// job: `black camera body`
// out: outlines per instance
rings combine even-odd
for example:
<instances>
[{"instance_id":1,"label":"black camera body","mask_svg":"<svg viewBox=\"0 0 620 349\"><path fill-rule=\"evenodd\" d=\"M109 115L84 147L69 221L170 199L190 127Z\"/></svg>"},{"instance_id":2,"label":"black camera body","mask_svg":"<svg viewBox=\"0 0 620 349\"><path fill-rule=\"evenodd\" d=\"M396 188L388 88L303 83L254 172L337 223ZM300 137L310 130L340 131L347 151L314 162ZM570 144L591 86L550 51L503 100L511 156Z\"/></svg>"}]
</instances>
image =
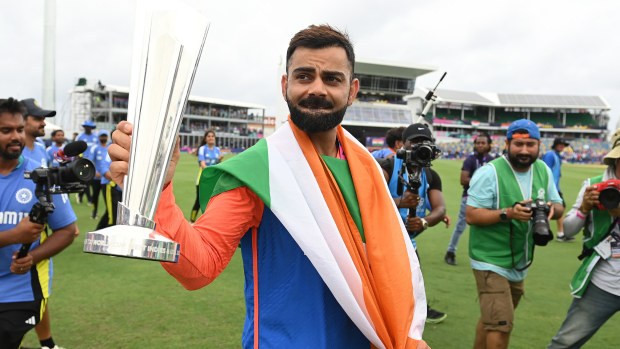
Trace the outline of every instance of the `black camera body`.
<instances>
[{"instance_id":1,"label":"black camera body","mask_svg":"<svg viewBox=\"0 0 620 349\"><path fill-rule=\"evenodd\" d=\"M419 143L413 144L410 149L401 149L397 150L396 154L397 158L404 160L405 165L415 167L430 167L432 161L436 159L441 152L433 142L429 141L424 141Z\"/></svg>"},{"instance_id":2,"label":"black camera body","mask_svg":"<svg viewBox=\"0 0 620 349\"><path fill-rule=\"evenodd\" d=\"M53 213L55 208L51 195L56 194L65 194L83 192L87 187L87 183L94 178L96 172L94 164L89 159L83 158L78 158L74 161L70 158L81 154L87 147L86 143L82 141L74 142L72 146L67 145L63 157L64 161L61 161L59 167L52 167L48 168L42 167L37 168L32 171L24 173L24 178L32 180L36 185L34 193L38 200L33 206L29 214L30 220L35 223L41 224L45 224L47 216ZM27 255L31 244L23 244L19 251L18 258L21 258Z\"/></svg>"},{"instance_id":3,"label":"black camera body","mask_svg":"<svg viewBox=\"0 0 620 349\"><path fill-rule=\"evenodd\" d=\"M550 228L549 224L548 217L550 210L550 206L542 199L537 199L529 203L523 204L524 207L529 208L532 213L533 224L534 228L533 235L535 244L541 246L546 246L549 241L553 239L553 235Z\"/></svg>"}]
</instances>

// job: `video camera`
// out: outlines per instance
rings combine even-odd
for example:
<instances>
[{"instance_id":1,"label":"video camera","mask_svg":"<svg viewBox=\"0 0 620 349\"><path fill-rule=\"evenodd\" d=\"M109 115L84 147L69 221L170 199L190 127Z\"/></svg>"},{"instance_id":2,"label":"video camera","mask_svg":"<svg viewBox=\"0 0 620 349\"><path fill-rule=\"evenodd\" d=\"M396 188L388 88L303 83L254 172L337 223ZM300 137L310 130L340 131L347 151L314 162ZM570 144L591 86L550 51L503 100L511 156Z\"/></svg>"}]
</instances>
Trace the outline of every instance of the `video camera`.
<instances>
[{"instance_id":1,"label":"video camera","mask_svg":"<svg viewBox=\"0 0 620 349\"><path fill-rule=\"evenodd\" d=\"M52 201L52 194L60 194L79 193L85 191L87 187L86 183L93 179L96 171L93 163L89 159L83 158L72 159L87 150L87 144L83 141L76 141L65 146L64 150L60 150L55 154L56 160L60 163L60 167L52 167L48 168L40 167L32 171L24 173L24 178L33 180L36 185L35 192L38 202L34 204L29 214L30 220L35 223L41 224L45 224L48 215L54 212L55 207ZM22 258L27 254L31 244L23 244L17 258Z\"/></svg>"},{"instance_id":2,"label":"video camera","mask_svg":"<svg viewBox=\"0 0 620 349\"><path fill-rule=\"evenodd\" d=\"M596 207L600 210L611 209L617 208L620 203L620 180L614 179L610 179L600 183L595 184L595 190L600 193L599 196L599 200L600 204Z\"/></svg>"}]
</instances>

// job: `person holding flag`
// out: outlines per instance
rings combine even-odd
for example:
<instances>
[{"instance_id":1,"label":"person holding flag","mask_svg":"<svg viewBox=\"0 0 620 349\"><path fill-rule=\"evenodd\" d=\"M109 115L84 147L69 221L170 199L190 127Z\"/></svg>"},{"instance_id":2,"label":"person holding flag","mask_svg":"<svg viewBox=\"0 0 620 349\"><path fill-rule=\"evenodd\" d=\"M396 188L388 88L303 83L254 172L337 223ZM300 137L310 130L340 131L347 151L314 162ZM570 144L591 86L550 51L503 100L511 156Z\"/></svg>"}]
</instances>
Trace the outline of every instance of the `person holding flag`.
<instances>
[{"instance_id":1,"label":"person holding flag","mask_svg":"<svg viewBox=\"0 0 620 349\"><path fill-rule=\"evenodd\" d=\"M422 337L426 313L426 302L422 277L415 252L385 184L381 170L367 150L339 125L359 90L359 80L354 77L354 52L348 37L327 25L312 26L297 33L290 42L287 52L287 69L281 80L282 93L289 107L290 120L275 133L234 158L203 170L200 188L205 212L193 225L186 221L181 210L175 203L171 182L179 155L178 145L170 163L155 219L157 232L182 244L179 263L162 263L163 267L187 289L198 289L213 281L229 262L240 242L246 277L246 319L242 339L243 347L326 348L428 348ZM132 125L122 121L113 135L114 144L108 148L113 161L110 168L112 178L122 185L128 166Z\"/></svg>"}]
</instances>

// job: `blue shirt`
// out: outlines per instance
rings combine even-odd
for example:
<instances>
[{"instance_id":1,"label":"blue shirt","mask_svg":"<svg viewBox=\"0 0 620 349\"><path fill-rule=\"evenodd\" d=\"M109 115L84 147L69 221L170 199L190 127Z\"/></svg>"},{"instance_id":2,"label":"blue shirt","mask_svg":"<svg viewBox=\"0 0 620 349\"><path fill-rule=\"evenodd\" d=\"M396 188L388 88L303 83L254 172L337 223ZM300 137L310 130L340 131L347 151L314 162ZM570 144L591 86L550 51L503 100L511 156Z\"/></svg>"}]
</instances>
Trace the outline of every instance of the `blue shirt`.
<instances>
[{"instance_id":1,"label":"blue shirt","mask_svg":"<svg viewBox=\"0 0 620 349\"><path fill-rule=\"evenodd\" d=\"M76 139L76 141L82 141L86 142L88 147L87 149L89 149L93 146L97 145L99 142L98 137L94 132L89 135L85 133L81 133ZM88 158L92 161L94 159L89 158L90 152L86 151L83 156Z\"/></svg>"},{"instance_id":2,"label":"blue shirt","mask_svg":"<svg viewBox=\"0 0 620 349\"><path fill-rule=\"evenodd\" d=\"M492 210L500 209L498 206L499 199L497 189L498 188L495 171L492 166L487 164L481 167L477 170L472 178L468 192L467 205L478 208L484 208ZM478 270L489 270L503 276L512 281L519 281L525 278L528 269L521 271L514 269L506 269L490 264L470 259L472 268ZM532 166L528 171L524 172L513 171L518 182L525 201L531 199L532 171ZM562 203L562 200L553 182L549 181L547 192L549 200L553 203ZM516 265L518 269L526 265L525 260L520 260ZM551 170L547 167L549 178L552 178Z\"/></svg>"},{"instance_id":3,"label":"blue shirt","mask_svg":"<svg viewBox=\"0 0 620 349\"><path fill-rule=\"evenodd\" d=\"M551 170L553 174L554 181L557 189L560 190L559 183L561 175L561 166L562 160L560 154L554 150L551 150L542 157L542 161L544 161Z\"/></svg>"},{"instance_id":4,"label":"blue shirt","mask_svg":"<svg viewBox=\"0 0 620 349\"><path fill-rule=\"evenodd\" d=\"M59 167L60 165L53 155L60 149L64 149L64 143L62 147L58 147L54 142L51 146L49 146L46 150L48 157L48 162L51 166L55 167Z\"/></svg>"},{"instance_id":5,"label":"blue shirt","mask_svg":"<svg viewBox=\"0 0 620 349\"><path fill-rule=\"evenodd\" d=\"M37 263L37 275L31 275L32 271L21 275L15 274L10 271L13 253L21 248L21 243L0 247L0 303L33 301L37 298L50 296L51 290L51 282L53 271L51 260L47 259ZM27 158L21 157L19 165L10 173L6 176L0 175L0 229L0 233L14 228L21 219L28 216L32 207L37 201L35 194L35 184L32 180L24 179L24 171L31 171L41 166ZM53 230L64 228L77 220L66 194L51 196L56 209L47 218L47 225ZM41 240L32 243L31 250L39 246ZM38 281L41 290L34 289L36 283L34 279ZM43 231L41 239L45 239L48 235Z\"/></svg>"},{"instance_id":6,"label":"blue shirt","mask_svg":"<svg viewBox=\"0 0 620 349\"><path fill-rule=\"evenodd\" d=\"M106 165L103 163L106 161L108 144L103 147L100 143L88 149L91 155L90 159L93 161L96 171L103 177L99 178L92 178L95 180L101 180L104 178L103 175L106 172L102 172L102 171ZM109 170L109 164L107 164L107 170ZM110 182L106 180L108 182Z\"/></svg>"},{"instance_id":7,"label":"blue shirt","mask_svg":"<svg viewBox=\"0 0 620 349\"><path fill-rule=\"evenodd\" d=\"M38 142L34 142L33 148L31 151L26 145L22 151L22 155L26 158L30 159L35 162L38 166L36 167L48 167L48 156L44 145Z\"/></svg>"},{"instance_id":8,"label":"blue shirt","mask_svg":"<svg viewBox=\"0 0 620 349\"><path fill-rule=\"evenodd\" d=\"M390 155L395 154L392 149L388 148L384 148L382 149L376 150L371 153L371 154L375 159L380 158L385 158Z\"/></svg>"},{"instance_id":9,"label":"blue shirt","mask_svg":"<svg viewBox=\"0 0 620 349\"><path fill-rule=\"evenodd\" d=\"M198 154L198 158L199 164L201 161L205 161L207 167L210 166L217 164L217 162L220 156L221 156L221 152L219 148L214 146L213 149L209 149L208 145L205 144L199 148Z\"/></svg>"}]
</instances>

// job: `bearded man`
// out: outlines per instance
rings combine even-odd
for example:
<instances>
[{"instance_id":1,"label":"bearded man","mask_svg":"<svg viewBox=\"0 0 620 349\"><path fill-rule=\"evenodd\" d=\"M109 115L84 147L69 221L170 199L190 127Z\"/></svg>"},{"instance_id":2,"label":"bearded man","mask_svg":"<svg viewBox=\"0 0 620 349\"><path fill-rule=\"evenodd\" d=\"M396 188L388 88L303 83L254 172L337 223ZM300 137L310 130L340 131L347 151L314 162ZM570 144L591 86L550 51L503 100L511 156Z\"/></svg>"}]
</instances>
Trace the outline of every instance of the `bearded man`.
<instances>
[{"instance_id":1,"label":"bearded man","mask_svg":"<svg viewBox=\"0 0 620 349\"><path fill-rule=\"evenodd\" d=\"M550 169L538 158L540 146L540 133L538 127L531 120L521 119L510 124L506 136L506 155L494 160L479 168L474 174L469 186L466 213L466 220L470 226L469 255L477 286L480 303L481 315L476 328L475 348L507 348L513 326L514 312L524 291L523 281L527 273L527 269L533 260L533 248L534 244L532 211L527 205L534 200L541 199L550 206L549 217L556 219L562 216L564 209Z\"/></svg>"},{"instance_id":2,"label":"bearded man","mask_svg":"<svg viewBox=\"0 0 620 349\"><path fill-rule=\"evenodd\" d=\"M209 201L204 214L192 225L184 219L182 211L175 205L171 181L178 158L178 145L170 165L156 215L157 231L181 244L181 255L177 264L162 263L163 267L187 289L198 289L208 284L225 268L240 243L245 271L246 319L242 339L243 348L371 348L427 348L421 338L426 314L426 302L418 260L386 186L380 169L367 150L339 125L358 92L359 80L354 77L355 52L347 36L326 25L313 26L299 32L292 38L287 53L287 70L281 80L282 92L290 111L289 122L272 135L236 157L203 171L200 187L201 201ZM113 136L114 142L108 149L113 161L110 169L113 180L122 185L128 166L131 124L121 122Z\"/></svg>"}]
</instances>

